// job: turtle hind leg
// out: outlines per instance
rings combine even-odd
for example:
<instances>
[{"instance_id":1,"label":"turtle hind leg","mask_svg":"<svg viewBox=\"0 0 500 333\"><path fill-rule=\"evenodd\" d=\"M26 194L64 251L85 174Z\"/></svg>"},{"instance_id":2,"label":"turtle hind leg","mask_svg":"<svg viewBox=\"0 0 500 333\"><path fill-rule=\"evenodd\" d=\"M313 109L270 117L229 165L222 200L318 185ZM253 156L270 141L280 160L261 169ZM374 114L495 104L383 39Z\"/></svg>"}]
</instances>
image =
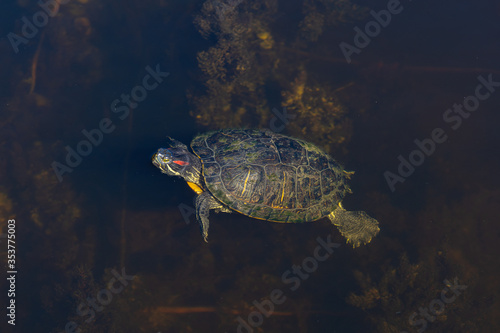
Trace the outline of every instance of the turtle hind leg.
<instances>
[{"instance_id":1,"label":"turtle hind leg","mask_svg":"<svg viewBox=\"0 0 500 333\"><path fill-rule=\"evenodd\" d=\"M366 244L370 242L373 237L377 235L380 229L379 229L377 220L373 219L363 211L347 211L340 206L336 210L329 214L328 216L332 223L337 226L341 234L346 238L348 243L352 243L353 247L357 247L362 244Z\"/></svg>"},{"instance_id":2,"label":"turtle hind leg","mask_svg":"<svg viewBox=\"0 0 500 333\"><path fill-rule=\"evenodd\" d=\"M211 209L216 210L216 212L226 212L230 214L231 210L225 207L212 196L209 192L205 191L200 194L196 197L196 218L200 225L201 231L205 242L207 242L208 233L209 225L209 214Z\"/></svg>"}]
</instances>

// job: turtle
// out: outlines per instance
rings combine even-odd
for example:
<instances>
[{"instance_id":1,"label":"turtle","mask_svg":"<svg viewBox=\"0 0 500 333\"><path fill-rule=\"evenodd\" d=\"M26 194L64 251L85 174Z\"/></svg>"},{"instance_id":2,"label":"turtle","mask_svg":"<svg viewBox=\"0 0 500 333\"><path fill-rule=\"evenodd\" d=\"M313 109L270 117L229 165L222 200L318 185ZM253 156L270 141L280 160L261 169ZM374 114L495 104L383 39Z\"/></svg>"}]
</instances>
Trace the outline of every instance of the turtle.
<instances>
[{"instance_id":1,"label":"turtle","mask_svg":"<svg viewBox=\"0 0 500 333\"><path fill-rule=\"evenodd\" d=\"M347 183L354 172L344 170L341 165L315 145L306 141L276 133L268 129L223 129L198 135L191 141L192 154L185 144L168 137L170 148L161 148L152 156L152 163L166 175L182 177L195 193L196 218L200 225L203 238L207 243L210 211L230 213L235 211L252 218L274 222L289 223L311 222L327 217L354 248L367 243L379 232L378 222L363 211L347 211L340 205L346 193L352 193Z\"/></svg>"}]
</instances>

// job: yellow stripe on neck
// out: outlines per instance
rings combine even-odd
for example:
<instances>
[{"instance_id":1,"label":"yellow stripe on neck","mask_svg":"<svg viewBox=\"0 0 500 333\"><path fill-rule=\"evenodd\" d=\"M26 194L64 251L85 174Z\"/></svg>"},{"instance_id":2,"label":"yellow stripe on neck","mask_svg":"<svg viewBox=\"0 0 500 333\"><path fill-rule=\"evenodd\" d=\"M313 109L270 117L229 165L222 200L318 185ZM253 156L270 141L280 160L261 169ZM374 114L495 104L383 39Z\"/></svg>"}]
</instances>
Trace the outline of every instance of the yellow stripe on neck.
<instances>
[{"instance_id":1,"label":"yellow stripe on neck","mask_svg":"<svg viewBox=\"0 0 500 333\"><path fill-rule=\"evenodd\" d=\"M203 191L201 187L196 184L191 182L187 182L187 183L192 190L198 194L204 193L203 192Z\"/></svg>"}]
</instances>

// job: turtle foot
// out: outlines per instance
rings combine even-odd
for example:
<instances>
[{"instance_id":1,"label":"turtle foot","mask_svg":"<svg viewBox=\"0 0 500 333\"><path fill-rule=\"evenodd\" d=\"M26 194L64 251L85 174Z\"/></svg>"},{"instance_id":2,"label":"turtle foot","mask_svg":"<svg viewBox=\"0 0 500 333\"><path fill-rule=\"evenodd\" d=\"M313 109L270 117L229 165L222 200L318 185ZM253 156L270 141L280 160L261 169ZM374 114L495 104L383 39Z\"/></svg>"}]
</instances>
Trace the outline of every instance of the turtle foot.
<instances>
[{"instance_id":1,"label":"turtle foot","mask_svg":"<svg viewBox=\"0 0 500 333\"><path fill-rule=\"evenodd\" d=\"M347 211L339 207L328 216L334 225L338 227L339 231L354 248L359 246L362 244L366 244L370 242L372 238L376 236L380 230L378 226L378 221L372 218L363 211Z\"/></svg>"},{"instance_id":2,"label":"turtle foot","mask_svg":"<svg viewBox=\"0 0 500 333\"><path fill-rule=\"evenodd\" d=\"M198 195L195 200L197 221L199 222L202 235L204 241L208 243L209 217L210 210L214 210L217 212L226 212L230 214L231 210L225 207L219 202L207 191L205 191Z\"/></svg>"}]
</instances>

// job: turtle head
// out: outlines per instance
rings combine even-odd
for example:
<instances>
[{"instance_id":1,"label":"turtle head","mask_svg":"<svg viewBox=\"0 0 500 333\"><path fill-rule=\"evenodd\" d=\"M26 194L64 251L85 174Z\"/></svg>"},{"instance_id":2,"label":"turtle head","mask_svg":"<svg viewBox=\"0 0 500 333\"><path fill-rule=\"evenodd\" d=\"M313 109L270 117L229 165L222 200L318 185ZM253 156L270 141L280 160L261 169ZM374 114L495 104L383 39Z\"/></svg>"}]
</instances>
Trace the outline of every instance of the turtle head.
<instances>
[{"instance_id":1,"label":"turtle head","mask_svg":"<svg viewBox=\"0 0 500 333\"><path fill-rule=\"evenodd\" d=\"M173 176L178 176L183 178L187 181L192 183L199 184L201 175L201 164L199 158L189 152L185 146L181 147L161 148L152 156L152 163L164 173Z\"/></svg>"},{"instance_id":2,"label":"turtle head","mask_svg":"<svg viewBox=\"0 0 500 333\"><path fill-rule=\"evenodd\" d=\"M162 173L168 174L174 176L181 176L182 170L186 168L189 164L189 162L186 157L188 157L182 151L178 152L171 148L167 149L161 148L153 155L152 160L153 165L160 169Z\"/></svg>"}]
</instances>

